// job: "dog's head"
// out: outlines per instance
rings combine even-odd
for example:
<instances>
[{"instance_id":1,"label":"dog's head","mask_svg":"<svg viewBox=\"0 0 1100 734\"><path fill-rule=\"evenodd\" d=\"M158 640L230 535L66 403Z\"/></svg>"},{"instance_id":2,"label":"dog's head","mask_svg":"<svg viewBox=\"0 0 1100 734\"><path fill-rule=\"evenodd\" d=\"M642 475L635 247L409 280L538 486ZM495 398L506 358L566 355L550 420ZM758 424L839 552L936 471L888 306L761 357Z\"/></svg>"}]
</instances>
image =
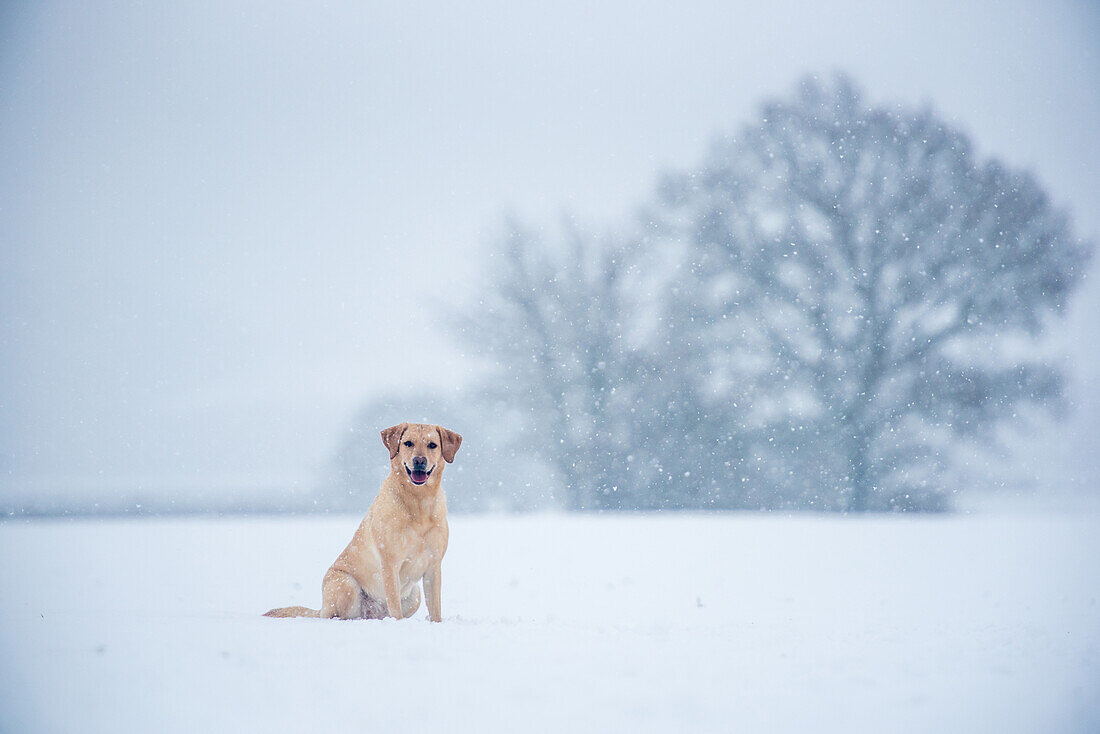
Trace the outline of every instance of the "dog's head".
<instances>
[{"instance_id":1,"label":"dog's head","mask_svg":"<svg viewBox=\"0 0 1100 734\"><path fill-rule=\"evenodd\" d=\"M437 425L410 423L403 423L381 431L382 440L390 455L392 471L403 481L416 487L437 487L444 464L453 462L462 441L461 435Z\"/></svg>"}]
</instances>

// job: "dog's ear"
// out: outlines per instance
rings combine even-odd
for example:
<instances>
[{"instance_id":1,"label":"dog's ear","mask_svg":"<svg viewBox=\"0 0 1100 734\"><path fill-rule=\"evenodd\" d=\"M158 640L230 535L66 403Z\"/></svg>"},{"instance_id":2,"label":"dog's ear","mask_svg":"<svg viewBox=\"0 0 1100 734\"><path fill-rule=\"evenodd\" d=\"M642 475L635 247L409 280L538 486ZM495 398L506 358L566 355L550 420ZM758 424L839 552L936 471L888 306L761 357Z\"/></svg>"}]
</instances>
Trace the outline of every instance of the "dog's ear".
<instances>
[{"instance_id":1,"label":"dog's ear","mask_svg":"<svg viewBox=\"0 0 1100 734\"><path fill-rule=\"evenodd\" d=\"M399 450L401 437L408 426L407 422L381 430L381 435L383 443L389 451L389 455L391 460L396 456Z\"/></svg>"},{"instance_id":2,"label":"dog's ear","mask_svg":"<svg viewBox=\"0 0 1100 734\"><path fill-rule=\"evenodd\" d=\"M456 454L463 440L461 435L437 425L436 427L441 437L441 452L446 462L453 463Z\"/></svg>"}]
</instances>

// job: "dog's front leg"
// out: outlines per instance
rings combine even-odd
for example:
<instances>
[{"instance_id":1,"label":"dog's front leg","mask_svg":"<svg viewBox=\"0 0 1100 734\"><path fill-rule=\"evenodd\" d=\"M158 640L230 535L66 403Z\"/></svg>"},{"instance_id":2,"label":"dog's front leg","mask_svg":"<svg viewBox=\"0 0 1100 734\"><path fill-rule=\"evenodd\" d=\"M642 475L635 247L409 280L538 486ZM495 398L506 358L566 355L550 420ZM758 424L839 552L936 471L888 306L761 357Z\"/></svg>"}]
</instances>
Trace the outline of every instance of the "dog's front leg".
<instances>
[{"instance_id":1,"label":"dog's front leg","mask_svg":"<svg viewBox=\"0 0 1100 734\"><path fill-rule=\"evenodd\" d=\"M382 561L381 573L383 584L389 615L397 619L403 619L403 611L399 592L398 577L398 567L383 556Z\"/></svg>"},{"instance_id":2,"label":"dog's front leg","mask_svg":"<svg viewBox=\"0 0 1100 734\"><path fill-rule=\"evenodd\" d=\"M429 613L430 620L434 622L441 622L441 563L437 562L432 562L429 567L423 578L424 590Z\"/></svg>"}]
</instances>

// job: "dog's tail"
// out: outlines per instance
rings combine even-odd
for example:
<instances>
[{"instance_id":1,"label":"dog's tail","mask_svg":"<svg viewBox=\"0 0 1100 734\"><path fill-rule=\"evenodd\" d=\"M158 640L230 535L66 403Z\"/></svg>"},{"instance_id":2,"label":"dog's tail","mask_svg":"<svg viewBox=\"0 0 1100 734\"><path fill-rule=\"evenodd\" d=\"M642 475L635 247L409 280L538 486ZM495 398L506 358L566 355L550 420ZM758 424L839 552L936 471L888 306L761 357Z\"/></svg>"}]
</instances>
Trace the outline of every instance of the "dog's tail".
<instances>
[{"instance_id":1,"label":"dog's tail","mask_svg":"<svg viewBox=\"0 0 1100 734\"><path fill-rule=\"evenodd\" d=\"M321 616L320 611L300 606L289 606L291 607L275 608L267 612L262 616L277 618L310 617L316 618Z\"/></svg>"}]
</instances>

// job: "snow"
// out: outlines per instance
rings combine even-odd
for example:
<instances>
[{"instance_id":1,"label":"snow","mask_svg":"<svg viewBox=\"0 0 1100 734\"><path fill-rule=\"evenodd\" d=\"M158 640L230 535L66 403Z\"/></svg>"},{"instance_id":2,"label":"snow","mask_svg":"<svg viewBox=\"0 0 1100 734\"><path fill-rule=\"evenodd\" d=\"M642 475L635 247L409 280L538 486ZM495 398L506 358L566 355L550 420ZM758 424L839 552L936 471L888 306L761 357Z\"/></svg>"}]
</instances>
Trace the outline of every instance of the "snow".
<instances>
[{"instance_id":1,"label":"snow","mask_svg":"<svg viewBox=\"0 0 1100 734\"><path fill-rule=\"evenodd\" d=\"M273 605L318 604L320 577L355 529L359 517L180 519L0 522L0 730L25 732L368 731L862 731L1011 732L1100 731L1100 515L1093 511L864 518L779 514L452 516L451 548L444 565L444 623L430 624L423 607L411 621L270 620L259 615Z\"/></svg>"}]
</instances>

